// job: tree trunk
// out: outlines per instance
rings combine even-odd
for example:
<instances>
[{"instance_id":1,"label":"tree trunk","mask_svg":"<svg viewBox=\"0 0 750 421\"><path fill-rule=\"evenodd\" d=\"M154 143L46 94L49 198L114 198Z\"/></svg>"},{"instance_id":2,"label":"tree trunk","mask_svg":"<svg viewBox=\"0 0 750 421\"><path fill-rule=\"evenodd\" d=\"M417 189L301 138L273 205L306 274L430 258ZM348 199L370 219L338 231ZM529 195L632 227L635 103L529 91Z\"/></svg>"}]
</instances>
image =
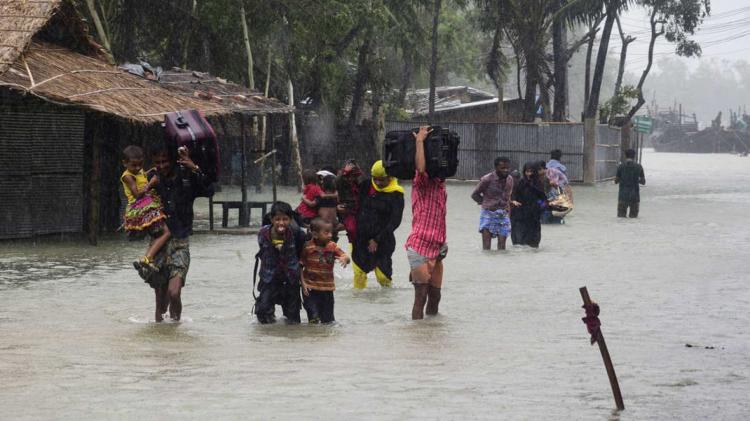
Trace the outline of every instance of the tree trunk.
<instances>
[{"instance_id":1,"label":"tree trunk","mask_svg":"<svg viewBox=\"0 0 750 421\"><path fill-rule=\"evenodd\" d=\"M536 115L537 105L537 101L536 94L538 82L535 71L529 66L527 61L526 76L526 83L524 101L524 113L523 120L526 122L533 122Z\"/></svg>"},{"instance_id":2,"label":"tree trunk","mask_svg":"<svg viewBox=\"0 0 750 421\"><path fill-rule=\"evenodd\" d=\"M248 87L251 91L255 90L254 76L253 69L253 58L252 51L249 38L249 34L244 4L244 0L240 0L240 14L241 24L243 32L243 39L246 51L247 57L247 67Z\"/></svg>"},{"instance_id":3,"label":"tree trunk","mask_svg":"<svg viewBox=\"0 0 750 421\"><path fill-rule=\"evenodd\" d=\"M506 118L504 106L504 87L502 83L498 85L497 90L498 101L497 106L497 123L501 123L506 121Z\"/></svg>"},{"instance_id":4,"label":"tree trunk","mask_svg":"<svg viewBox=\"0 0 750 421\"><path fill-rule=\"evenodd\" d=\"M590 90L590 94L584 112L586 117L595 119L599 108L599 98L604 75L609 42L613 26L618 12L616 7L612 6L607 6L607 12L597 56L597 59L592 82Z\"/></svg>"},{"instance_id":5,"label":"tree trunk","mask_svg":"<svg viewBox=\"0 0 750 421\"><path fill-rule=\"evenodd\" d=\"M566 120L568 115L567 106L568 101L567 98L568 71L567 36L567 31L562 19L556 19L553 24L552 30L553 40L554 74L554 109L552 119L554 121L561 122Z\"/></svg>"},{"instance_id":6,"label":"tree trunk","mask_svg":"<svg viewBox=\"0 0 750 421\"><path fill-rule=\"evenodd\" d=\"M617 26L622 44L620 55L620 59L617 78L615 83L614 96L619 95L622 87L622 82L624 74L625 68L625 63L629 44L636 40L635 38L628 36L626 37L622 29L622 28L619 16L616 19Z\"/></svg>"},{"instance_id":7,"label":"tree trunk","mask_svg":"<svg viewBox=\"0 0 750 421\"><path fill-rule=\"evenodd\" d=\"M585 70L584 93L584 110L585 108L590 96L591 80L591 63L593 48L596 38L595 34L589 39L587 47L587 51L585 65ZM585 115L585 109L584 112Z\"/></svg>"},{"instance_id":8,"label":"tree trunk","mask_svg":"<svg viewBox=\"0 0 750 421\"><path fill-rule=\"evenodd\" d=\"M183 51L181 65L183 69L188 69L188 58L191 35L193 31L193 27L196 14L197 6L197 0L193 0L192 5L192 10L190 16L189 22L185 31L186 32L185 39L183 46Z\"/></svg>"},{"instance_id":9,"label":"tree trunk","mask_svg":"<svg viewBox=\"0 0 750 421\"><path fill-rule=\"evenodd\" d=\"M436 92L436 84L438 61L438 33L439 19L441 8L441 0L434 0L432 35L431 58L429 73L429 122L433 123L435 118L434 114L435 110Z\"/></svg>"},{"instance_id":10,"label":"tree trunk","mask_svg":"<svg viewBox=\"0 0 750 421\"><path fill-rule=\"evenodd\" d=\"M637 102L628 113L626 119L629 122L645 103L645 99L643 95L643 86L653 64L653 56L656 39L664 33L663 29L658 32L656 30L656 10L654 9L650 17L651 35L648 54L648 62L646 67L642 73L636 88L638 92L638 98ZM680 112L680 121L682 117Z\"/></svg>"},{"instance_id":11,"label":"tree trunk","mask_svg":"<svg viewBox=\"0 0 750 421\"><path fill-rule=\"evenodd\" d=\"M413 54L409 55L404 50L403 55L404 63L399 91L396 103L397 107L404 108L406 101L406 95L411 82L414 67L413 63L415 58Z\"/></svg>"},{"instance_id":12,"label":"tree trunk","mask_svg":"<svg viewBox=\"0 0 750 421\"><path fill-rule=\"evenodd\" d=\"M360 112L364 102L365 90L369 77L368 60L370 52L372 31L368 30L364 41L359 50L357 66L357 71L352 96L352 101L348 125L351 130L357 125Z\"/></svg>"}]
</instances>

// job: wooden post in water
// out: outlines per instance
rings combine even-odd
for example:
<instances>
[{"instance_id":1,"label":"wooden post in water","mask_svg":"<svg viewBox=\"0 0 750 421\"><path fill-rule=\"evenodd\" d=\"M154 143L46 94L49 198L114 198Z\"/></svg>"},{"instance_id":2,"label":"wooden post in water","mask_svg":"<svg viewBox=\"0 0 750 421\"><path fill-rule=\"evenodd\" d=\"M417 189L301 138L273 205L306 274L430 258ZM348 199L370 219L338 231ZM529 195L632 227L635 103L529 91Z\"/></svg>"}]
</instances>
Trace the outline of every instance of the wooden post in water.
<instances>
[{"instance_id":1,"label":"wooden post in water","mask_svg":"<svg viewBox=\"0 0 750 421\"><path fill-rule=\"evenodd\" d=\"M98 245L98 240L100 217L100 208L101 176L102 169L101 164L102 140L102 131L101 124L97 121L92 131L92 149L91 172L89 180L90 195L89 212L88 240L91 245Z\"/></svg>"},{"instance_id":2,"label":"wooden post in water","mask_svg":"<svg viewBox=\"0 0 750 421\"><path fill-rule=\"evenodd\" d=\"M618 410L623 410L625 409L622 397L616 375L601 329L597 329L595 340L598 343L609 379L610 383ZM586 287L584 286L579 289L581 295L585 306L589 306L593 303L590 298Z\"/></svg>"}]
</instances>

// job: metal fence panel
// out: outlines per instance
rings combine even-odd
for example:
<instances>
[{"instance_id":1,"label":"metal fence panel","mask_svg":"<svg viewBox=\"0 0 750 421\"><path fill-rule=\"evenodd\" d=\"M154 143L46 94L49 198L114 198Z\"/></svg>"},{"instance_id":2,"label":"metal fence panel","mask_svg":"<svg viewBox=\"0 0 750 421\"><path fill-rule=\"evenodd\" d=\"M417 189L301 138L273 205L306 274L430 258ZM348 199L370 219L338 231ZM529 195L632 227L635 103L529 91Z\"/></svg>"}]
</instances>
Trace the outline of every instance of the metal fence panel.
<instances>
[{"instance_id":1,"label":"metal fence panel","mask_svg":"<svg viewBox=\"0 0 750 421\"><path fill-rule=\"evenodd\" d=\"M621 132L619 128L611 127L607 125L597 125L596 163L596 175L597 181L608 180L614 178L620 159L620 152Z\"/></svg>"},{"instance_id":2,"label":"metal fence panel","mask_svg":"<svg viewBox=\"0 0 750 421\"><path fill-rule=\"evenodd\" d=\"M518 169L526 162L548 160L551 149L560 149L563 153L562 161L568 167L568 176L571 181L583 181L583 126L579 124L531 124L509 123L498 124L486 123L434 123L455 131L461 138L459 149L459 166L455 178L459 179L474 180L493 170L494 159L499 156L507 156ZM408 130L427 123L421 122L386 121L386 131L397 130Z\"/></svg>"}]
</instances>

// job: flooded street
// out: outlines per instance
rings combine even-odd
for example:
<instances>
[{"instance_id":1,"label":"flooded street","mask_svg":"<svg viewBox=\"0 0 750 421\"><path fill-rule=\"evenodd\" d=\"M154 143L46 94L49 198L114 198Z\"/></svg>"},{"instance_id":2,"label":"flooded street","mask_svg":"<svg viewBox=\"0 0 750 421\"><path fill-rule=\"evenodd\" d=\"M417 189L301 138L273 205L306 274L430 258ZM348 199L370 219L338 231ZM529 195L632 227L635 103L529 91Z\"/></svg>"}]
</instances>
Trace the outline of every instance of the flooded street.
<instances>
[{"instance_id":1,"label":"flooded street","mask_svg":"<svg viewBox=\"0 0 750 421\"><path fill-rule=\"evenodd\" d=\"M641 191L641 219L620 221L615 217L617 188L611 184L575 188L576 208L563 226L543 226L540 250L512 248L504 253L481 251L477 206L469 199L474 183L451 183L448 190L448 252L441 315L418 323L410 320L413 290L408 281L408 265L403 245L411 224L410 206L397 233L394 289L382 290L372 277L366 291L351 290L352 269L337 269L336 326L261 326L251 319L251 271L258 240L255 236L195 235L191 245L192 262L183 296L184 322L153 324L153 293L137 276L130 263L145 247L114 237L95 248L82 243L53 241L0 243L0 419L163 419L174 416L191 419L349 419L354 418L417 419L747 419L750 414L750 335L750 293L748 271L750 188L750 159L731 155L645 154L644 163L648 185ZM578 288L585 285L601 307L602 328L619 378L626 411L613 415L614 403L598 347L589 345ZM297 204L298 194L286 189L281 198Z\"/></svg>"}]
</instances>

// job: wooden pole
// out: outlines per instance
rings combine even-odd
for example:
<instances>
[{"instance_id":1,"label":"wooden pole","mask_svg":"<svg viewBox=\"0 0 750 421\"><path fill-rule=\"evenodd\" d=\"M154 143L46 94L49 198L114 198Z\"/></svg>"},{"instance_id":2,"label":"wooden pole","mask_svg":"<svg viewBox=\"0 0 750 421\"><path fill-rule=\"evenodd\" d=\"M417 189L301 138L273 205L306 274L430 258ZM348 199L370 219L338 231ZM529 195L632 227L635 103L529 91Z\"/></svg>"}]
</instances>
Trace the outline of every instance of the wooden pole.
<instances>
[{"instance_id":1,"label":"wooden pole","mask_svg":"<svg viewBox=\"0 0 750 421\"><path fill-rule=\"evenodd\" d=\"M241 132L241 206L239 212L239 225L244 227L249 225L246 209L247 200L246 169L246 146L247 140L245 122L245 118L243 114L240 114Z\"/></svg>"},{"instance_id":2,"label":"wooden pole","mask_svg":"<svg viewBox=\"0 0 750 421\"><path fill-rule=\"evenodd\" d=\"M289 113L289 129L292 152L292 156L295 172L298 190L300 193L302 190L303 183L302 176L302 166L299 141L297 131L294 111ZM292 81L290 77L288 80L288 104L292 107L294 107L294 94Z\"/></svg>"},{"instance_id":3,"label":"wooden pole","mask_svg":"<svg viewBox=\"0 0 750 421\"><path fill-rule=\"evenodd\" d=\"M92 139L92 161L91 176L89 180L90 186L90 209L88 233L88 240L91 245L97 245L98 241L100 206L100 193L101 171L101 141L100 137L101 127L98 122L93 130Z\"/></svg>"},{"instance_id":4,"label":"wooden pole","mask_svg":"<svg viewBox=\"0 0 750 421\"><path fill-rule=\"evenodd\" d=\"M264 96L268 98L270 85L271 65L271 59L272 57L270 44L267 53L267 59L266 76L264 92ZM267 143L267 135L268 133L267 126L270 120L268 116L264 114L262 120L261 142L260 149L265 152ZM261 192L265 184L266 180L265 168L267 167L265 160L260 163L260 175L259 188L258 192Z\"/></svg>"},{"instance_id":5,"label":"wooden pole","mask_svg":"<svg viewBox=\"0 0 750 421\"><path fill-rule=\"evenodd\" d=\"M610 383L618 410L623 410L625 409L622 397L616 375L601 329L598 329L595 339L599 346ZM579 289L581 295L585 306L589 306L593 303L590 298L586 287L584 286Z\"/></svg>"},{"instance_id":6,"label":"wooden pole","mask_svg":"<svg viewBox=\"0 0 750 421\"><path fill-rule=\"evenodd\" d=\"M277 202L277 179L276 175L277 161L277 154L273 154L272 161L272 192L273 202ZM276 147L276 136L272 136L272 147L275 151Z\"/></svg>"}]
</instances>

